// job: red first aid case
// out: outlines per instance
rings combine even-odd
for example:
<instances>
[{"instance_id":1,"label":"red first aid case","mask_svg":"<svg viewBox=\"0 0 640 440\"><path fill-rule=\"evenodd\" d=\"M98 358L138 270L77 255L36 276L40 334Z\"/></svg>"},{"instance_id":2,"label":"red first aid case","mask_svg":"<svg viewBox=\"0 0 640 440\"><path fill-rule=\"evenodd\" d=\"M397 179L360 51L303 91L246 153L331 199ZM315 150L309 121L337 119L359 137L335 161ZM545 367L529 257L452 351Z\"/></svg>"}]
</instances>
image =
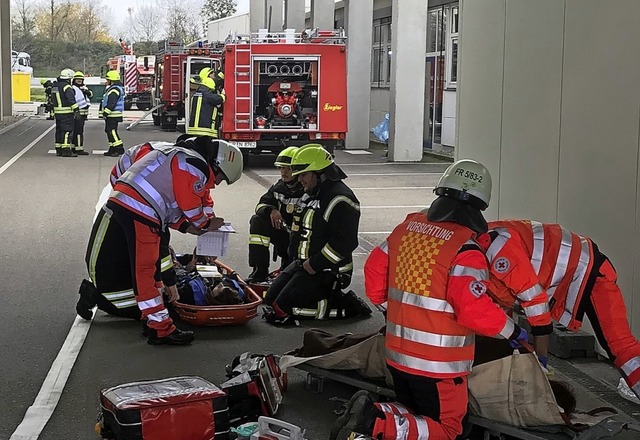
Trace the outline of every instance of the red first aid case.
<instances>
[{"instance_id":1,"label":"red first aid case","mask_svg":"<svg viewBox=\"0 0 640 440\"><path fill-rule=\"evenodd\" d=\"M229 440L229 417L226 393L213 384L197 376L183 376L158 380L129 383L102 390L100 396L100 402L102 410L101 433L103 439L116 440Z\"/></svg>"}]
</instances>

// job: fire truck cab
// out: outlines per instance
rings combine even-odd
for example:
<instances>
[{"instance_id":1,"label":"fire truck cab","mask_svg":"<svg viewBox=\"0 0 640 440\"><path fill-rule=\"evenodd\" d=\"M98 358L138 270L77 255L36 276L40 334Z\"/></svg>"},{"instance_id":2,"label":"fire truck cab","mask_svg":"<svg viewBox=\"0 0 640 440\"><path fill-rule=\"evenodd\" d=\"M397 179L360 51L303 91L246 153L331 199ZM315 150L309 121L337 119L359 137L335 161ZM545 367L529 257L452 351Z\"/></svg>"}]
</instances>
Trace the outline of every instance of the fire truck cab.
<instances>
[{"instance_id":1,"label":"fire truck cab","mask_svg":"<svg viewBox=\"0 0 640 440\"><path fill-rule=\"evenodd\" d=\"M246 154L277 153L289 146L299 146L312 142L321 144L330 151L343 146L347 129L346 38L343 30L321 31L316 30L299 33L262 33L232 36L227 42L224 50L225 100L221 137L239 147Z\"/></svg>"},{"instance_id":2,"label":"fire truck cab","mask_svg":"<svg viewBox=\"0 0 640 440\"><path fill-rule=\"evenodd\" d=\"M190 85L190 79L196 79L201 69L208 67L215 69L221 69L222 46L211 45L185 46L175 42L167 42L156 58L156 81L154 91L154 106L159 106L152 114L154 124L166 130L176 130L178 120L183 119L187 122L190 97L194 90Z\"/></svg>"}]
</instances>

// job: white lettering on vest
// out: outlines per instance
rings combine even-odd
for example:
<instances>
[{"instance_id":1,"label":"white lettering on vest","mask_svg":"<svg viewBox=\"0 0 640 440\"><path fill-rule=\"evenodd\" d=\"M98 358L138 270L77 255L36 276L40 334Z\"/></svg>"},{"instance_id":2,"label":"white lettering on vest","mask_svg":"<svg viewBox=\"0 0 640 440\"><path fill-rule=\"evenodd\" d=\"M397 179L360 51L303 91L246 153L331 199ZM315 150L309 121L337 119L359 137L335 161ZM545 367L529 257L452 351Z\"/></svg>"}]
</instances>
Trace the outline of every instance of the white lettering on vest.
<instances>
[{"instance_id":1,"label":"white lettering on vest","mask_svg":"<svg viewBox=\"0 0 640 440\"><path fill-rule=\"evenodd\" d=\"M415 232L431 236L448 241L452 238L454 232L448 229L438 226L430 224L427 224L415 221L412 221L407 224L406 230L411 232Z\"/></svg>"}]
</instances>

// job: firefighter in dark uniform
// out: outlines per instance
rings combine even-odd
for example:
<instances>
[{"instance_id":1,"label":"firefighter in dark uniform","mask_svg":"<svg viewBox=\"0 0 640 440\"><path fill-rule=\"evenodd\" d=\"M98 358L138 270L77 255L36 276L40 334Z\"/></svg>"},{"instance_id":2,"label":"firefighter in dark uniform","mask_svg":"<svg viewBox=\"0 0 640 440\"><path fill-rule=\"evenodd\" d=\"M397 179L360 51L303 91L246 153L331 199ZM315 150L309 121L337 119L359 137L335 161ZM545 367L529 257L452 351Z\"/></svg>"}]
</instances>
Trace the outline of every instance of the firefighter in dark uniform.
<instances>
[{"instance_id":1,"label":"firefighter in dark uniform","mask_svg":"<svg viewBox=\"0 0 640 440\"><path fill-rule=\"evenodd\" d=\"M105 122L105 131L107 135L109 149L103 155L114 157L124 154L124 146L122 140L117 133L118 123L123 121L124 101L124 90L120 83L120 75L116 70L112 70L106 73L107 88L104 94L102 102L102 112Z\"/></svg>"},{"instance_id":2,"label":"firefighter in dark uniform","mask_svg":"<svg viewBox=\"0 0 640 440\"><path fill-rule=\"evenodd\" d=\"M72 84L72 87L74 91L76 102L78 105L81 118L76 118L74 122L73 149L74 153L81 155L86 155L90 154L84 149L84 128L86 120L87 120L90 106L90 100L93 95L92 91L84 85L84 74L80 70L74 73Z\"/></svg>"},{"instance_id":3,"label":"firefighter in dark uniform","mask_svg":"<svg viewBox=\"0 0 640 440\"><path fill-rule=\"evenodd\" d=\"M53 108L52 95L52 90L53 82L48 79L41 79L41 85L45 88L45 93L46 101L44 105L45 112L49 113L48 114L47 120L54 120Z\"/></svg>"},{"instance_id":4,"label":"firefighter in dark uniform","mask_svg":"<svg viewBox=\"0 0 640 440\"><path fill-rule=\"evenodd\" d=\"M208 76L203 76L203 72L199 73L201 84L191 98L189 120L187 126L187 134L195 136L207 136L213 138L218 138L218 133L220 122L218 115L219 108L225 102L226 96L222 93L216 93L216 85L214 80Z\"/></svg>"},{"instance_id":5,"label":"firefighter in dark uniform","mask_svg":"<svg viewBox=\"0 0 640 440\"><path fill-rule=\"evenodd\" d=\"M56 122L55 139L56 156L69 157L77 157L72 148L72 137L74 129L74 118L81 118L79 111L79 107L75 100L75 94L70 82L74 75L74 71L70 69L64 69L52 87L51 92L54 107L53 108Z\"/></svg>"},{"instance_id":6,"label":"firefighter in dark uniform","mask_svg":"<svg viewBox=\"0 0 640 440\"><path fill-rule=\"evenodd\" d=\"M279 154L274 165L280 169L281 179L271 186L260 199L250 220L249 237L249 264L253 269L252 273L246 278L248 282L258 283L267 281L269 273L269 247L271 243L275 246L275 254L281 258L280 268L284 269L291 262L288 256L289 238L289 230L292 224L293 214L298 207L302 207L303 187L292 174L291 165L292 157L298 149L297 147L288 147Z\"/></svg>"},{"instance_id":7,"label":"firefighter in dark uniform","mask_svg":"<svg viewBox=\"0 0 640 440\"><path fill-rule=\"evenodd\" d=\"M264 317L267 322L276 325L285 325L296 324L293 316L294 308L314 308L329 297L333 291L347 287L350 283L353 270L352 252L358 247L358 231L360 215L360 204L353 192L343 181L347 176L334 162L333 156L318 144L309 144L298 149L291 162L292 171L302 185L307 196L304 202L304 207L297 207L292 222L289 255L296 259L281 272L268 289L264 303L272 309L266 309Z\"/></svg>"}]
</instances>

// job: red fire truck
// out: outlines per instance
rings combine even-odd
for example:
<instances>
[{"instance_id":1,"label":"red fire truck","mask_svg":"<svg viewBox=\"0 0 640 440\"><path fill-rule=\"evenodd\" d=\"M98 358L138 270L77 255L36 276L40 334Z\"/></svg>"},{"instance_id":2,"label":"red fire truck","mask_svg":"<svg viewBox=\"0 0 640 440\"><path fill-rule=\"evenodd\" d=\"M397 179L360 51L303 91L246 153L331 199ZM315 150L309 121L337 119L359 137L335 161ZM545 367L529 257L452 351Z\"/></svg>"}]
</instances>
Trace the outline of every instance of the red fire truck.
<instances>
[{"instance_id":1,"label":"red fire truck","mask_svg":"<svg viewBox=\"0 0 640 440\"><path fill-rule=\"evenodd\" d=\"M321 31L316 30L299 33L260 33L247 36L235 36L225 45L224 56L225 90L226 96L221 137L235 144L246 154L277 153L288 146L303 145L310 142L321 144L330 151L343 145L347 130L346 39L343 30Z\"/></svg>"},{"instance_id":2,"label":"red fire truck","mask_svg":"<svg viewBox=\"0 0 640 440\"><path fill-rule=\"evenodd\" d=\"M145 110L151 108L152 99L152 91L154 80L154 72L155 56L135 56L131 47L126 45L126 43L120 38L120 45L123 51L123 55L116 56L109 59L106 64L107 70L115 70L119 72L125 93L125 110L129 110L135 104L138 109Z\"/></svg>"},{"instance_id":3,"label":"red fire truck","mask_svg":"<svg viewBox=\"0 0 640 440\"><path fill-rule=\"evenodd\" d=\"M191 78L197 78L199 71L205 67L221 69L222 45L218 44L207 45L202 43L187 46L174 42L165 42L164 49L160 50L156 58L155 72L157 73L154 94L154 107L157 107L152 114L154 124L168 130L176 130L177 120L186 119L188 111L188 105L192 91L189 85Z\"/></svg>"}]
</instances>

